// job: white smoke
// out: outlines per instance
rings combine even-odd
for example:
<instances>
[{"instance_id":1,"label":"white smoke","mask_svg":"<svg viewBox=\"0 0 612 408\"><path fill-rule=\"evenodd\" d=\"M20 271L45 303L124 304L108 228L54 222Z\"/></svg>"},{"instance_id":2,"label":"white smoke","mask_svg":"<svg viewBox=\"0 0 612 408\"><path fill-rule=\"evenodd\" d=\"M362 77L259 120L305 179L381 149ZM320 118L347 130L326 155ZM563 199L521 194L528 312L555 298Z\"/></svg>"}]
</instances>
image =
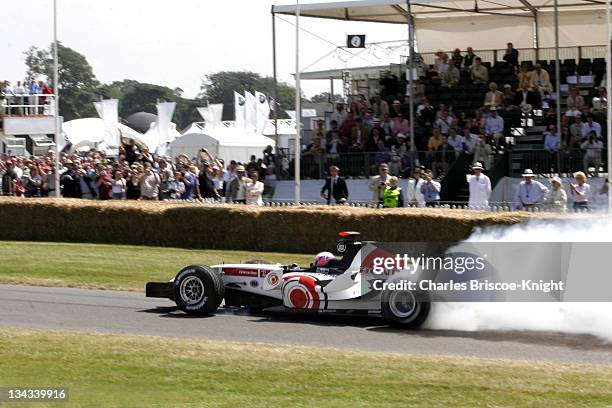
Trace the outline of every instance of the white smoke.
<instances>
[{"instance_id":1,"label":"white smoke","mask_svg":"<svg viewBox=\"0 0 612 408\"><path fill-rule=\"evenodd\" d=\"M434 303L426 327L430 329L469 331L496 330L504 330L551 331L572 334L591 334L612 343L612 303L588 303ZM504 228L492 227L477 230L467 241L474 242L612 242L612 220L601 218L585 218L561 222L535 221ZM608 272L608 267L601 270Z\"/></svg>"}]
</instances>

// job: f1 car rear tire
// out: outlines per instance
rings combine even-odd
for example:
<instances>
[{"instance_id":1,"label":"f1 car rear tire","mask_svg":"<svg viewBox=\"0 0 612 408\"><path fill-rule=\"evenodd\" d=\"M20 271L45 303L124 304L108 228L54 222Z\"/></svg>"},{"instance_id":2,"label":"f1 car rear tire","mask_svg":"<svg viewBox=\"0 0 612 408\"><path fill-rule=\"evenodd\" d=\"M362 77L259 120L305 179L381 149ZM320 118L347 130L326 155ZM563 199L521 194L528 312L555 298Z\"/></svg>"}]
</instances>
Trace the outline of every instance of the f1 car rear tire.
<instances>
[{"instance_id":1,"label":"f1 car rear tire","mask_svg":"<svg viewBox=\"0 0 612 408\"><path fill-rule=\"evenodd\" d=\"M181 270L176 276L174 280L174 298L176 303L179 308L188 314L195 315L208 315L213 314L219 307L224 297L225 288L222 278L216 271L206 266L192 265Z\"/></svg>"},{"instance_id":2,"label":"f1 car rear tire","mask_svg":"<svg viewBox=\"0 0 612 408\"><path fill-rule=\"evenodd\" d=\"M381 310L383 318L391 325L397 327L407 329L417 329L424 323L430 313L431 305L429 298L426 292L417 292L397 290L391 291L387 290L382 293L381 300Z\"/></svg>"}]
</instances>

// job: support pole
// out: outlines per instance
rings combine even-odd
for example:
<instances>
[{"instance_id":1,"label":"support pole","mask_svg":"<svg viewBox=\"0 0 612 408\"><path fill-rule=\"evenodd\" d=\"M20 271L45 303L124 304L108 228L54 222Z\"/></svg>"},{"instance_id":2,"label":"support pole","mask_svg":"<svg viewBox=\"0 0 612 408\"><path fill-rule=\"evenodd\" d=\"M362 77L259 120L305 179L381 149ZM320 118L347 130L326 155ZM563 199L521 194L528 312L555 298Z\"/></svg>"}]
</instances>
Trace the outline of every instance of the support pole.
<instances>
[{"instance_id":1,"label":"support pole","mask_svg":"<svg viewBox=\"0 0 612 408\"><path fill-rule=\"evenodd\" d=\"M54 136L55 148L55 171L54 175L55 183L55 198L60 198L60 152L59 143L61 135L60 134L59 98L59 71L58 50L57 27L57 0L53 0L53 22L54 44L54 52L53 56L54 60L53 74L54 90L54 116L55 114L54 122L55 138Z\"/></svg>"},{"instance_id":2,"label":"support pole","mask_svg":"<svg viewBox=\"0 0 612 408\"><path fill-rule=\"evenodd\" d=\"M412 75L413 75L414 63L414 21L411 12L410 0L406 1L407 11L408 30L409 50L408 70L407 79L407 84L409 92L409 107L410 111L409 113L410 127L411 149L413 153L416 151L416 140L414 132L414 91ZM412 162L414 169L416 158L413 154Z\"/></svg>"},{"instance_id":3,"label":"support pole","mask_svg":"<svg viewBox=\"0 0 612 408\"><path fill-rule=\"evenodd\" d=\"M555 102L556 112L556 125L557 133L561 138L561 101L560 78L560 65L559 42L559 19L558 0L554 0L554 12L555 34L555 84L557 99ZM561 170L560 167L557 169L560 174ZM560 160L558 160L559 165Z\"/></svg>"},{"instance_id":4,"label":"support pole","mask_svg":"<svg viewBox=\"0 0 612 408\"><path fill-rule=\"evenodd\" d=\"M278 178L280 175L279 170L280 168L279 153L278 120L278 107L279 105L277 101L278 94L277 71L276 48L276 19L275 14L276 13L272 12L272 37L273 59L273 107L274 130L275 150L275 157L277 162L275 164L275 172Z\"/></svg>"},{"instance_id":5,"label":"support pole","mask_svg":"<svg viewBox=\"0 0 612 408\"><path fill-rule=\"evenodd\" d=\"M536 58L534 59L538 60L540 59L539 52L539 20L538 11L534 12L534 45Z\"/></svg>"},{"instance_id":6,"label":"support pole","mask_svg":"<svg viewBox=\"0 0 612 408\"><path fill-rule=\"evenodd\" d=\"M299 57L299 32L300 4L299 0L296 0L296 47L295 54L296 76L295 74L296 82L296 99L295 103L296 107L296 127L295 150L295 158L294 162L295 166L294 175L294 195L295 203L299 205L301 193L300 173L301 145L301 93Z\"/></svg>"},{"instance_id":7,"label":"support pole","mask_svg":"<svg viewBox=\"0 0 612 408\"><path fill-rule=\"evenodd\" d=\"M607 163L608 181L607 185L608 189L608 213L612 212L612 131L612 106L611 102L612 76L612 46L611 42L612 38L612 33L610 23L610 0L606 0L606 63L606 87L607 134Z\"/></svg>"}]
</instances>

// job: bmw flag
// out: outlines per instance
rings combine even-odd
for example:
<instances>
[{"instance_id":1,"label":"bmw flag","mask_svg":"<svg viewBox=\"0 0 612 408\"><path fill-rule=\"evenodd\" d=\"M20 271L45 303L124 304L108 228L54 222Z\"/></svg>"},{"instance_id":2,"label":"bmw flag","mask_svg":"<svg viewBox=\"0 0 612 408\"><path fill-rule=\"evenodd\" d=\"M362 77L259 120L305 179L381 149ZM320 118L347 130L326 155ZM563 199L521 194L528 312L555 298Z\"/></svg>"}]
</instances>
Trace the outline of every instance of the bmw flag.
<instances>
[{"instance_id":1,"label":"bmw flag","mask_svg":"<svg viewBox=\"0 0 612 408\"><path fill-rule=\"evenodd\" d=\"M365 48L366 36L364 35L348 35L347 38L347 48Z\"/></svg>"},{"instance_id":2,"label":"bmw flag","mask_svg":"<svg viewBox=\"0 0 612 408\"><path fill-rule=\"evenodd\" d=\"M235 119L235 124L237 128L245 128L246 103L245 97L238 93L234 91L234 97Z\"/></svg>"},{"instance_id":3,"label":"bmw flag","mask_svg":"<svg viewBox=\"0 0 612 408\"><path fill-rule=\"evenodd\" d=\"M270 115L270 110L271 112L270 106L267 95L263 93L256 91L255 95L257 102L257 129L258 133L262 133L264 131L265 127Z\"/></svg>"}]
</instances>

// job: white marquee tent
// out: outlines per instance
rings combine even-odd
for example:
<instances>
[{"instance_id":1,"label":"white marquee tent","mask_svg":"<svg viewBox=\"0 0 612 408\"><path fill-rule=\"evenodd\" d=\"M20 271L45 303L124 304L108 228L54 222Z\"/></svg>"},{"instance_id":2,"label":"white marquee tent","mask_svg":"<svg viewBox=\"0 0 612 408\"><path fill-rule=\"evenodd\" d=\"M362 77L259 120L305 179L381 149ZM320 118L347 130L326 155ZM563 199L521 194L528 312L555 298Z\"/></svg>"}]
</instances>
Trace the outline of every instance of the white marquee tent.
<instances>
[{"instance_id":1,"label":"white marquee tent","mask_svg":"<svg viewBox=\"0 0 612 408\"><path fill-rule=\"evenodd\" d=\"M103 142L106 132L105 124L102 118L84 118L70 121L63 123L62 128L63 133L66 138L72 145L72 150L89 148L93 148L97 145L99 149L104 149ZM142 144L144 142L143 135L127 126L119 123L118 127L124 138L132 138L138 143Z\"/></svg>"},{"instance_id":2,"label":"white marquee tent","mask_svg":"<svg viewBox=\"0 0 612 408\"><path fill-rule=\"evenodd\" d=\"M182 136L170 144L171 155L176 156L180 154L185 154L190 157L195 157L200 149L205 148L212 154L223 159L226 163L231 160L235 160L239 162L248 162L251 155L262 156L262 152L267 145L275 146L274 139L268 137L235 127L235 122L229 122L205 123L194 123L184 132Z\"/></svg>"}]
</instances>

